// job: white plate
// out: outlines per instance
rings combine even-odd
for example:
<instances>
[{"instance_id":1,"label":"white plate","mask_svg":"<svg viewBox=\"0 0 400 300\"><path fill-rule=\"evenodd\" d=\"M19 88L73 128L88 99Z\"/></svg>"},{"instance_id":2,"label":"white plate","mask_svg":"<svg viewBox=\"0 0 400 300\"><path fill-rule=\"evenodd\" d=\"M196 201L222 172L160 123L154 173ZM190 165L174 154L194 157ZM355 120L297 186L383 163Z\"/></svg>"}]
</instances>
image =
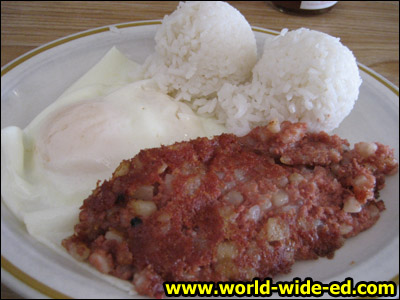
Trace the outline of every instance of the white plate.
<instances>
[{"instance_id":1,"label":"white plate","mask_svg":"<svg viewBox=\"0 0 400 300\"><path fill-rule=\"evenodd\" d=\"M24 128L41 111L53 101L69 86L92 66L115 44L128 57L141 64L154 48L153 37L160 21L148 21L123 24L95 29L57 40L34 50L15 60L2 69L1 86L1 127L15 125ZM27 298L43 296L55 298L130 298L128 294L95 277L38 242L27 233L25 226L18 221L1 201L1 237L2 281ZM275 278L274 280L311 277L316 280L327 282L334 280L342 281L347 277L353 277L355 281L366 280L392 280L399 272L399 174L387 178L387 186L381 193L381 197L385 202L387 209L375 226L354 238L347 240L344 246L337 251L334 260L323 259L295 263L290 274ZM398 88L365 66L360 65L363 83L360 89L360 96L351 114L335 132L353 143L357 141L378 141L395 147L395 157L399 158L399 111ZM265 39L270 37L277 32L259 28L253 28L260 53Z\"/></svg>"}]
</instances>

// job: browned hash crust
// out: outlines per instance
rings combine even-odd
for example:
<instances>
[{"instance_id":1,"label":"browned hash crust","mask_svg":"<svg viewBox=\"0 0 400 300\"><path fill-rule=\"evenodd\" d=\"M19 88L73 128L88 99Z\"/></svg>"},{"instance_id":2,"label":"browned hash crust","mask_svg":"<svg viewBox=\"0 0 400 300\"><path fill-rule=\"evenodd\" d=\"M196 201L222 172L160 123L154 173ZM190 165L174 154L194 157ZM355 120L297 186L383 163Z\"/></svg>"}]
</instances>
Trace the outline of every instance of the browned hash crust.
<instances>
[{"instance_id":1,"label":"browned hash crust","mask_svg":"<svg viewBox=\"0 0 400 300\"><path fill-rule=\"evenodd\" d=\"M284 122L278 128L274 125L256 128L243 137L226 134L211 139L203 138L142 151L131 160L123 161L114 173L112 178L98 186L84 202L79 216L80 222L75 227L75 234L63 241L63 246L77 259L89 262L101 272L132 281L139 293L155 297L163 296L162 281L204 281L251 280L255 277L264 278L279 273L288 273L295 260L315 259L319 256L333 257L334 251L342 246L345 239L355 235L373 225L384 208L383 202L375 199L376 194L384 185L384 175L396 172L397 164L391 149L378 143L359 143L350 151L348 141L323 133L308 133L305 124Z\"/></svg>"}]
</instances>

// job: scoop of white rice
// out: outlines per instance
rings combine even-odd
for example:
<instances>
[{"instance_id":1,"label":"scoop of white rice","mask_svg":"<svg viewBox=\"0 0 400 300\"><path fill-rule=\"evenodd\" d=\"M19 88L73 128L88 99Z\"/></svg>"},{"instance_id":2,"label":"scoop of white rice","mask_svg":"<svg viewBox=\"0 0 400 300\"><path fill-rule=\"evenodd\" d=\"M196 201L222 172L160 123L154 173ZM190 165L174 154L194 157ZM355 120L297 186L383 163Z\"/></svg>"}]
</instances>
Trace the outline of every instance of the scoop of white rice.
<instances>
[{"instance_id":1,"label":"scoop of white rice","mask_svg":"<svg viewBox=\"0 0 400 300\"><path fill-rule=\"evenodd\" d=\"M190 100L197 98L212 98L225 82L236 84L246 81L251 77L251 71L255 64L257 59L255 38L250 26L246 20L240 12L225 2L209 2L192 2L180 3L176 11L165 17L155 36L156 45L154 54L145 61L146 77L154 79L162 91L168 93L177 99Z\"/></svg>"},{"instance_id":2,"label":"scoop of white rice","mask_svg":"<svg viewBox=\"0 0 400 300\"><path fill-rule=\"evenodd\" d=\"M246 85L238 86L227 84L218 92L218 102L215 107L216 113L221 120L226 123L231 131L237 134L244 134L251 128L257 125L263 125L274 119L279 121L288 120L294 122L306 122L310 131L330 131L336 128L351 111L358 96L361 80L355 58L350 50L340 43L339 39L317 31L301 28L301 29L289 32L284 29L278 37L265 42L263 55L254 68L252 81Z\"/></svg>"}]
</instances>

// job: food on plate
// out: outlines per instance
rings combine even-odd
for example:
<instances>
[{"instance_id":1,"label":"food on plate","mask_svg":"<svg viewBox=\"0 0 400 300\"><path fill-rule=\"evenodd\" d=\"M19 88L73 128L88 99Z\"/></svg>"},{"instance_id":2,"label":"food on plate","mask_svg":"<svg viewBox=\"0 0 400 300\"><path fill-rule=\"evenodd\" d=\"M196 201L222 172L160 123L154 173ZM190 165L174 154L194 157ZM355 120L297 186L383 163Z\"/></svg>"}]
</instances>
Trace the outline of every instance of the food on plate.
<instances>
[{"instance_id":1,"label":"food on plate","mask_svg":"<svg viewBox=\"0 0 400 300\"><path fill-rule=\"evenodd\" d=\"M264 125L273 119L307 123L310 131L330 131L336 128L351 111L358 97L361 80L355 57L349 49L342 44L339 39L318 31L302 28L297 30L290 31L284 30L274 39L265 42L262 56L253 69L251 82L237 86L228 83L224 85L218 93L218 103L216 107L216 112L220 120L224 121L230 130L238 134L244 134L257 125Z\"/></svg>"},{"instance_id":2,"label":"food on plate","mask_svg":"<svg viewBox=\"0 0 400 300\"><path fill-rule=\"evenodd\" d=\"M263 278L289 272L295 260L315 259L321 256L333 257L334 251L342 246L346 238L352 237L372 226L385 208L383 201L375 199L379 191L384 187L385 175L396 173L398 166L391 148L378 143L357 143L351 150L347 141L324 133L309 133L305 123L273 122L266 126L256 128L243 137L225 133L212 139L201 138L168 146L144 150L130 160L125 160L117 167L111 179L99 185L83 203L74 235L64 240L63 245L72 256L81 261L87 261L101 272L132 281L138 293L158 297L163 295L162 281L204 281L251 280L255 277Z\"/></svg>"},{"instance_id":3,"label":"food on plate","mask_svg":"<svg viewBox=\"0 0 400 300\"><path fill-rule=\"evenodd\" d=\"M154 89L151 81L143 79L141 66L128 59L114 47L85 75L62 94L59 98L43 111L24 130L13 125L1 130L1 173L2 199L21 221L25 223L29 233L47 245L55 249L61 245L61 240L73 232L73 227L78 219L79 208L84 200L96 186L96 181L108 179L121 160L130 158L142 149L171 144L179 140L183 141L201 136L211 136L222 133L224 128L214 120L197 116L185 104L174 101L168 96Z\"/></svg>"},{"instance_id":4,"label":"food on plate","mask_svg":"<svg viewBox=\"0 0 400 300\"><path fill-rule=\"evenodd\" d=\"M5 202L9 207L21 220L25 222L30 233L32 229L28 220L39 219L27 216L48 209L55 209L60 205L75 203L75 207L82 201L78 199L87 196L93 188L93 182L110 177L103 173L108 164L110 174L120 160L111 156L122 150L114 149L113 153L109 152L107 157L100 158L101 150L95 153L87 154L93 145L95 134L99 137L102 133L98 131L89 132L92 121L85 118L90 114L95 115L97 123L107 127L107 117L114 113L105 110L101 115L101 110L107 106L113 106L111 101L100 104L102 99L107 95L128 84L142 79L142 70L140 65L128 59L120 52L116 48L112 48L97 64L69 88L56 100L35 117L25 129L14 126L3 128L1 132L1 173L2 195ZM80 130L84 131L85 140L80 138ZM93 171L85 170L85 166L90 166ZM83 164L79 173L80 162ZM96 141L98 147L101 141ZM39 237L45 234L39 232ZM115 126L108 129L115 130ZM130 129L124 129L126 133Z\"/></svg>"},{"instance_id":5,"label":"food on plate","mask_svg":"<svg viewBox=\"0 0 400 300\"><path fill-rule=\"evenodd\" d=\"M163 92L169 93L179 100L190 100L196 98L204 98L214 97L223 84L227 82L234 84L242 83L250 78L252 69L257 59L257 51L255 37L249 24L241 13L227 3L221 2L199 1L201 2L181 2L176 10L170 15L165 17L155 36L155 53L146 60L145 66L147 78L153 78Z\"/></svg>"},{"instance_id":6,"label":"food on plate","mask_svg":"<svg viewBox=\"0 0 400 300\"><path fill-rule=\"evenodd\" d=\"M35 238L72 260L65 250L80 261L81 266L124 290L131 290L131 280L140 294L161 296L163 280L237 280L288 272L295 260L331 256L344 240L372 226L385 206L376 196L384 184L384 176L398 170L391 149L378 143L359 143L350 151L348 141L317 131L334 129L350 112L357 98L361 81L354 56L338 39L307 29L291 31L283 30L279 36L266 38L262 55L257 63L256 40L250 26L238 11L224 2L189 2L180 4L177 10L165 18L157 31L155 52L142 65L136 64L114 47L91 69L42 112L24 129L13 126L1 129L1 171L2 199ZM90 267L87 261L102 273Z\"/></svg>"},{"instance_id":7,"label":"food on plate","mask_svg":"<svg viewBox=\"0 0 400 300\"><path fill-rule=\"evenodd\" d=\"M257 62L255 36L245 18L234 8L223 2L186 2L179 5L176 11L165 17L155 36L156 45L154 54L149 56L144 65L145 78L152 78L162 92L167 93L178 101L186 101L198 114L215 117L233 134L244 135L256 126L265 125L276 118L280 121L305 122L312 131L330 131L336 128L351 111L357 98L361 81L355 57L349 49L340 43L339 39L324 33L304 28L292 31L284 30L276 37L265 41L262 56Z\"/></svg>"}]
</instances>

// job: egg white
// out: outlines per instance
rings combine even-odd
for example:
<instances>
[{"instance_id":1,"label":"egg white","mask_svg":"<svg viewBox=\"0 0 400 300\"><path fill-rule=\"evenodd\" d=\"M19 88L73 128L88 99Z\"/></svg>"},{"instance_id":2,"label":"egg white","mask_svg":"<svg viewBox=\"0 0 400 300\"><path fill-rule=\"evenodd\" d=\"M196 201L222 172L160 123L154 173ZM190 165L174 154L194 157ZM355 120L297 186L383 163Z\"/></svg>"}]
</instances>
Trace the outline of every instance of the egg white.
<instances>
[{"instance_id":1,"label":"egg white","mask_svg":"<svg viewBox=\"0 0 400 300\"><path fill-rule=\"evenodd\" d=\"M10 209L26 226L29 233L43 243L61 253L65 254L60 241L73 233L73 227L78 221L79 208L84 200L96 186L98 180L102 181L111 177L113 171L123 159L128 159L134 156L142 149L171 144L177 141L187 140L201 136L210 136L220 134L226 129L213 120L198 117L185 104L175 102L168 96L157 91L152 80L142 80L142 67L127 58L114 47L90 70L68 89L53 103L43 111L24 129L13 126L1 129L1 188L3 200ZM128 290L132 285L107 276L110 282Z\"/></svg>"}]
</instances>

